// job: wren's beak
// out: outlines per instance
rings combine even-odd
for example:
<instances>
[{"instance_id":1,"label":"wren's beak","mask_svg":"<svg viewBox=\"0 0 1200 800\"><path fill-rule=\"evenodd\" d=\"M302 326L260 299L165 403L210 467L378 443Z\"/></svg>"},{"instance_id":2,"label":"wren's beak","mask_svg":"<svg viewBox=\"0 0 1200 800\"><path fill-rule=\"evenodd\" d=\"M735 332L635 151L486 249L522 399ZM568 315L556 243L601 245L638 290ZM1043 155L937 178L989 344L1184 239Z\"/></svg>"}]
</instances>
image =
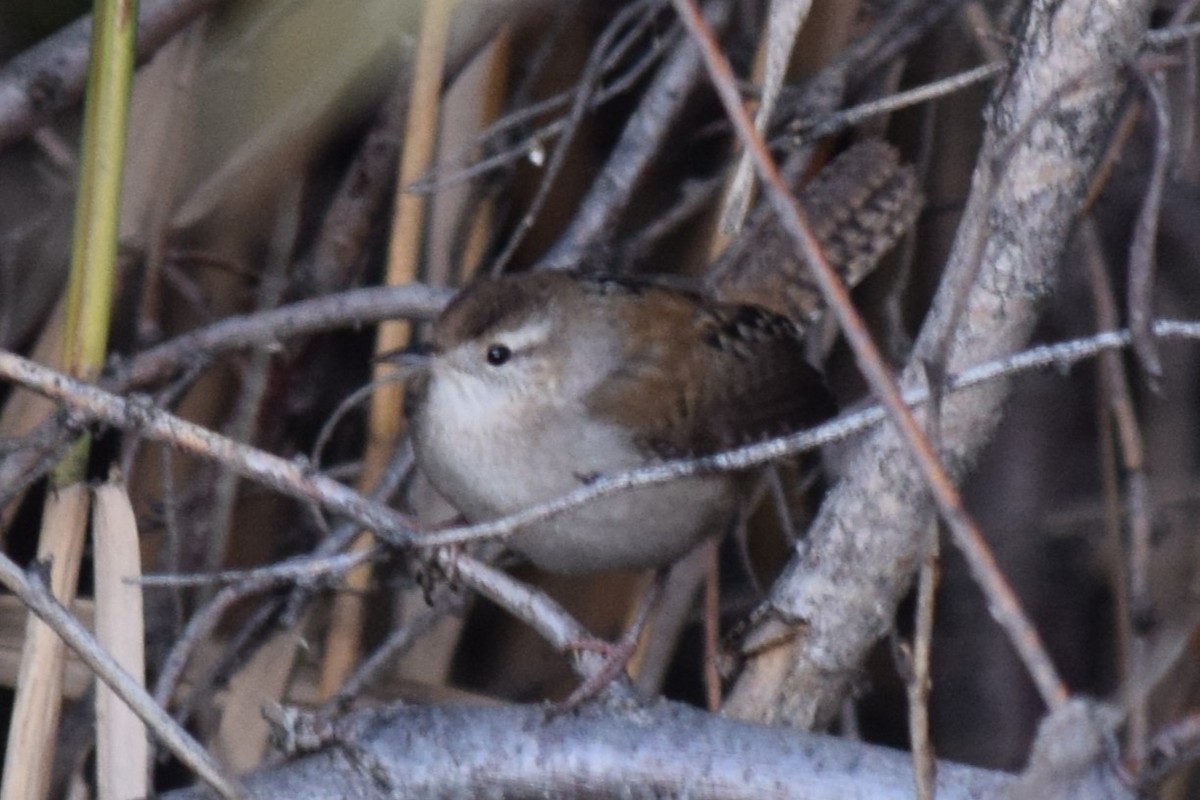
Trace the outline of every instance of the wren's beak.
<instances>
[{"instance_id":1,"label":"wren's beak","mask_svg":"<svg viewBox=\"0 0 1200 800\"><path fill-rule=\"evenodd\" d=\"M406 419L412 417L417 407L421 405L431 379L432 349L428 344L422 343L378 354L372 358L372 364L390 364L396 367L397 371L393 377L384 377L386 381L398 379L409 388L404 405L404 415Z\"/></svg>"},{"instance_id":2,"label":"wren's beak","mask_svg":"<svg viewBox=\"0 0 1200 800\"><path fill-rule=\"evenodd\" d=\"M378 354L372 358L372 364L390 364L398 367L401 372L412 374L422 374L428 371L432 360L433 352L431 346L425 343L419 343L402 348Z\"/></svg>"}]
</instances>

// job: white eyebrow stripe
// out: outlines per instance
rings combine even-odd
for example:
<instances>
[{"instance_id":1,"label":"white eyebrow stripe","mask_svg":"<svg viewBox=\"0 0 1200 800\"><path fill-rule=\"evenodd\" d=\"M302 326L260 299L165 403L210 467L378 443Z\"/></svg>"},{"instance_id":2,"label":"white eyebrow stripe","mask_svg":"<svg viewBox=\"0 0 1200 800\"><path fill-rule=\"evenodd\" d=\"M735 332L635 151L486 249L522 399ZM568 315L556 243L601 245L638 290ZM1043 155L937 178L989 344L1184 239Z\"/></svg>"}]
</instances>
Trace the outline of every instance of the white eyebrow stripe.
<instances>
[{"instance_id":1,"label":"white eyebrow stripe","mask_svg":"<svg viewBox=\"0 0 1200 800\"><path fill-rule=\"evenodd\" d=\"M550 320L543 316L529 322L513 330L500 333L493 337L494 341L505 344L514 352L520 352L545 343L549 337L551 326Z\"/></svg>"}]
</instances>

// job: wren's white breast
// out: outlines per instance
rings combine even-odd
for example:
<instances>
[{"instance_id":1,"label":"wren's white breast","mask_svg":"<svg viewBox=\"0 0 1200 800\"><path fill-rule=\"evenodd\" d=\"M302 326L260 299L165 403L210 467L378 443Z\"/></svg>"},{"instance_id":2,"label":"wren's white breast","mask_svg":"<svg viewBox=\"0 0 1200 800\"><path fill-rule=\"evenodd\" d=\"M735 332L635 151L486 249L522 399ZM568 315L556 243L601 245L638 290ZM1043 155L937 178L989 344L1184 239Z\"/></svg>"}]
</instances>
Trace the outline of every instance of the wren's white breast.
<instances>
[{"instance_id":1,"label":"wren's white breast","mask_svg":"<svg viewBox=\"0 0 1200 800\"><path fill-rule=\"evenodd\" d=\"M582 422L577 412L532 403L525 418L466 400L478 396L453 380L434 377L414 431L418 457L431 483L471 521L482 521L513 513L570 492L596 476L621 472L645 463L621 432L603 423ZM702 537L715 516L719 517L733 498L726 477L713 477L625 492L602 498L516 533L509 541L510 546L546 570L570 573L657 566L678 557Z\"/></svg>"},{"instance_id":2,"label":"wren's white breast","mask_svg":"<svg viewBox=\"0 0 1200 800\"><path fill-rule=\"evenodd\" d=\"M469 519L478 520L508 514L571 491L581 483L579 477L609 472L631 463L632 453L618 432L610 426L586 424L568 403L555 402L553 381L548 378L542 383L543 392L511 392L486 384L478 376L460 371L451 364L435 362L414 429L417 458L429 478Z\"/></svg>"}]
</instances>

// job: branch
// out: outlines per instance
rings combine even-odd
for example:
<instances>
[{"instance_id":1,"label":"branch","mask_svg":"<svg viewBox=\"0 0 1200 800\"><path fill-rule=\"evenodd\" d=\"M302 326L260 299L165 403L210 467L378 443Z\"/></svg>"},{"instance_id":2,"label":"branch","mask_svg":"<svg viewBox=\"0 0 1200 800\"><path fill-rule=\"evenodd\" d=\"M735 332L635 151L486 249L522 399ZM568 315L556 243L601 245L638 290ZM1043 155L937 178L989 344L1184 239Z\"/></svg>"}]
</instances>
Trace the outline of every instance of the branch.
<instances>
[{"instance_id":1,"label":"branch","mask_svg":"<svg viewBox=\"0 0 1200 800\"><path fill-rule=\"evenodd\" d=\"M222 464L242 476L256 481L297 499L317 502L327 509L353 519L394 544L411 544L415 524L411 519L379 503L372 502L343 484L309 470L302 465L243 444L153 407L145 398L125 399L73 379L8 352L0 351L0 374L54 400L66 403L88 419L101 421L121 429L135 431L153 440L167 442L181 449Z\"/></svg>"},{"instance_id":2,"label":"branch","mask_svg":"<svg viewBox=\"0 0 1200 800\"><path fill-rule=\"evenodd\" d=\"M365 498L340 483L306 471L294 463L232 440L172 415L76 381L16 355L0 350L0 376L67 405L78 416L72 420L77 428L80 416L132 431L216 461L286 495L312 501L365 527L382 526L381 530L398 534L391 542L429 548L502 538L518 529L546 519L612 493L716 471L741 471L853 436L880 424L886 417L881 407L873 404L812 429L704 457L670 461L663 464L602 477L569 494L492 521L422 533L418 539L410 538L412 521L376 501ZM1132 340L1129 330L1102 332L1091 336L1037 347L972 367L949 378L942 392L949 397L994 383L1003 385L1006 379L1034 369L1063 368L1108 351L1130 347ZM1200 322L1162 320L1153 325L1156 337L1200 340ZM920 387L905 392L904 402L914 407L929 402L929 391ZM321 554L328 555L336 549L321 549Z\"/></svg>"},{"instance_id":3,"label":"branch","mask_svg":"<svg viewBox=\"0 0 1200 800\"><path fill-rule=\"evenodd\" d=\"M438 313L452 295L452 291L420 284L408 284L395 287L375 287L353 290L228 319L185 334L138 354L126 363L120 365L101 385L112 391L123 392L142 388L167 379L172 372L187 364L225 350L274 345L287 337L316 333L340 327L371 324L394 318L430 320Z\"/></svg>"},{"instance_id":4,"label":"branch","mask_svg":"<svg viewBox=\"0 0 1200 800\"><path fill-rule=\"evenodd\" d=\"M83 16L12 60L0 72L0 150L21 139L36 127L49 121L53 115L77 103L83 94L87 76L92 16ZM189 22L217 5L217 0L142 0L137 25L137 58L143 62Z\"/></svg>"},{"instance_id":5,"label":"branch","mask_svg":"<svg viewBox=\"0 0 1200 800\"><path fill-rule=\"evenodd\" d=\"M950 343L947 375L1015 351L1028 340L1065 244L1087 180L1100 153L1122 85L1117 72L1137 52L1148 16L1147 2L1113 6L1072 0L1032 5L1014 71L986 113L989 124L964 217L943 283L922 331L906 377L910 383L918 379L919 371ZM747 642L752 655L727 704L728 712L743 718L784 721L802 727L821 725L836 712L869 648L891 627L895 605L907 590L918 559L919 534L931 523L934 507L924 478L914 467L908 446L893 428L882 428L867 440L826 502L805 544L773 591L769 613L756 625ZM941 409L942 461L956 480L961 480L997 426L1009 384L1001 381L947 399ZM1072 30L1071 36L1054 36L1056 30Z\"/></svg>"},{"instance_id":6,"label":"branch","mask_svg":"<svg viewBox=\"0 0 1200 800\"><path fill-rule=\"evenodd\" d=\"M697 48L685 40L663 64L653 82L643 95L637 109L628 120L603 169L603 180L595 181L574 216L571 225L541 261L541 268L562 269L576 267L587 258L589 251L605 243L602 238L611 233L619 216L629 206L632 193L650 166L659 158L665 138L671 130L671 124L683 110L701 76L701 61ZM728 18L732 3L721 2L709 5L710 24L720 29Z\"/></svg>"},{"instance_id":7,"label":"branch","mask_svg":"<svg viewBox=\"0 0 1200 800\"><path fill-rule=\"evenodd\" d=\"M367 324L397 317L425 320L437 315L453 291L417 284L399 287L374 287L349 291L224 320L179 336L141 353L118 365L101 383L102 388L118 393L147 388L167 380L175 373L224 351L259 346L274 346L287 337L321 332L335 328ZM76 435L61 419L50 418L26 437L28 446L0 447L0 508L43 475Z\"/></svg>"},{"instance_id":8,"label":"branch","mask_svg":"<svg viewBox=\"0 0 1200 800\"><path fill-rule=\"evenodd\" d=\"M548 717L545 709L537 706L473 707L403 707L360 713L336 724L335 746L250 778L247 783L256 796L306 798L345 796L365 798L406 797L623 797L758 798L763 797L844 800L849 796L899 800L912 797L912 772L905 753L827 736L759 726L717 717L677 703L663 702L647 708L615 709L594 705L571 714ZM937 771L938 799L1001 798L1014 779L1007 774L942 762ZM211 795L200 788L166 795L173 800L193 800Z\"/></svg>"}]
</instances>

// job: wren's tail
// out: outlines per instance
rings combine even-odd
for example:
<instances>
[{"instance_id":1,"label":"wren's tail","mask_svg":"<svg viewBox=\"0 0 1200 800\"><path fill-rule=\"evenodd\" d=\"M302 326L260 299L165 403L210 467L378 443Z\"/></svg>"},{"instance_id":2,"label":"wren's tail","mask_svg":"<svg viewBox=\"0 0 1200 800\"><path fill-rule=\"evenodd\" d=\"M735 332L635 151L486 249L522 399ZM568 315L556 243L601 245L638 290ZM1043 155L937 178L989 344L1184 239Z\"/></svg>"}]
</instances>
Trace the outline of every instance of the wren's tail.
<instances>
[{"instance_id":1,"label":"wren's tail","mask_svg":"<svg viewBox=\"0 0 1200 800\"><path fill-rule=\"evenodd\" d=\"M915 222L923 201L912 165L901 164L895 148L880 140L868 140L853 145L828 164L801 191L799 197L826 258L847 285L852 287L867 276ZM708 281L713 294L725 302L755 304L789 317L803 327L825 306L820 293L797 253L791 238L783 231L773 210L761 202L739 235L711 268Z\"/></svg>"}]
</instances>

